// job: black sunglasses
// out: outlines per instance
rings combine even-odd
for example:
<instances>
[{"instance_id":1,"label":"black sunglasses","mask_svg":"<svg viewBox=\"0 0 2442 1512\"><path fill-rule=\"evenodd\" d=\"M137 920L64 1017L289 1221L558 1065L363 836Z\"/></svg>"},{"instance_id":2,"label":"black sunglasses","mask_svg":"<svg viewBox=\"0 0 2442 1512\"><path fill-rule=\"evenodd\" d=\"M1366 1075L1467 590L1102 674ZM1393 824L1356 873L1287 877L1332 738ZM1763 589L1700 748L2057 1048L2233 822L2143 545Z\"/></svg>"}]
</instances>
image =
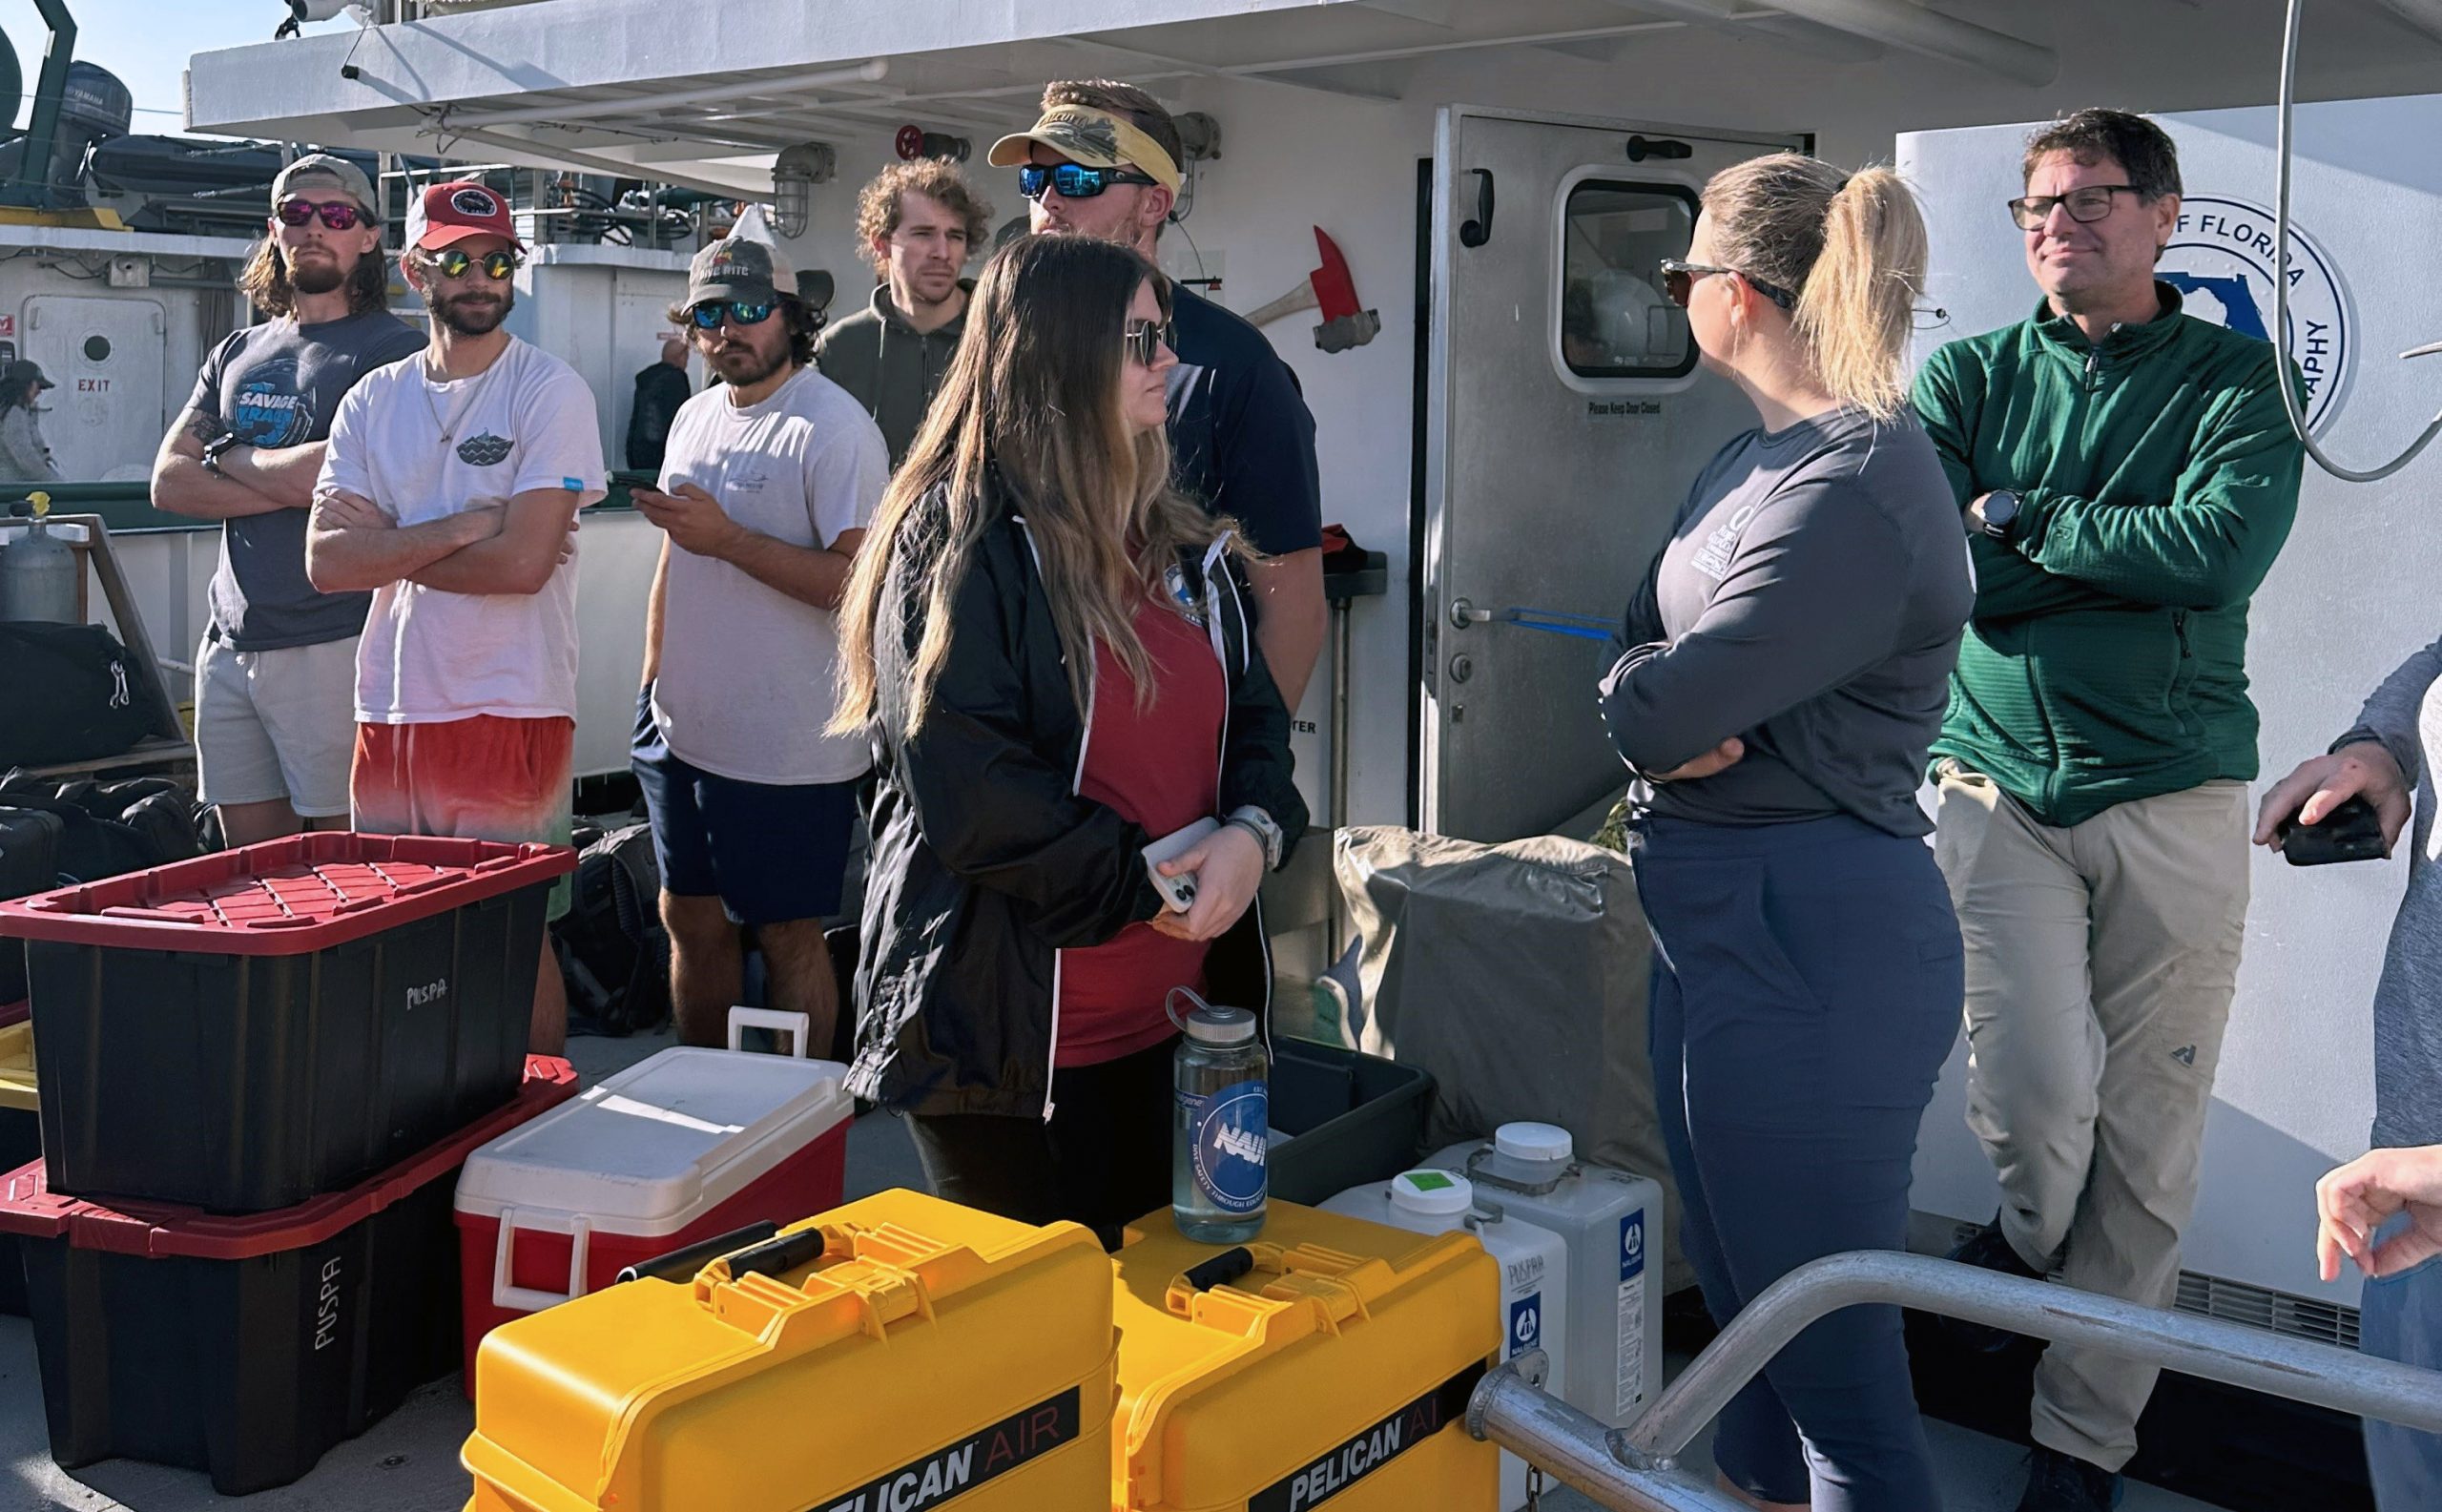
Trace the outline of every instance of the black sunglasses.
<instances>
[{"instance_id":1,"label":"black sunglasses","mask_svg":"<svg viewBox=\"0 0 2442 1512\"><path fill-rule=\"evenodd\" d=\"M1173 324L1168 321L1157 322L1131 319L1127 324L1125 332L1126 352L1131 361L1149 367L1153 365L1161 349L1173 343Z\"/></svg>"},{"instance_id":2,"label":"black sunglasses","mask_svg":"<svg viewBox=\"0 0 2442 1512\"><path fill-rule=\"evenodd\" d=\"M1734 268L1693 263L1675 259L1665 259L1659 265L1664 277L1664 292L1670 301L1684 309L1689 304L1695 279L1714 275L1736 276L1785 311L1792 311L1797 301L1796 296L1788 290Z\"/></svg>"},{"instance_id":3,"label":"black sunglasses","mask_svg":"<svg viewBox=\"0 0 2442 1512\"><path fill-rule=\"evenodd\" d=\"M365 216L365 212L352 202L344 201L317 202L298 197L283 198L275 208L277 217L285 225L293 228L303 227L318 217L326 228L336 231L344 231L354 228Z\"/></svg>"},{"instance_id":4,"label":"black sunglasses","mask_svg":"<svg viewBox=\"0 0 2442 1512\"><path fill-rule=\"evenodd\" d=\"M725 319L732 324L749 326L759 324L770 317L775 307L771 301L712 300L690 306L687 312L690 321L698 330L711 331L720 327Z\"/></svg>"},{"instance_id":5,"label":"black sunglasses","mask_svg":"<svg viewBox=\"0 0 2442 1512\"><path fill-rule=\"evenodd\" d=\"M2117 194L2139 194L2138 188L2129 184L2082 186L2059 196L2036 196L2008 200L2007 205L2015 223L2023 230L2034 231L2042 229L2055 206L2065 206L2072 219L2080 223L2093 223L2108 217L2115 206Z\"/></svg>"},{"instance_id":6,"label":"black sunglasses","mask_svg":"<svg viewBox=\"0 0 2442 1512\"><path fill-rule=\"evenodd\" d=\"M430 256L430 261L445 278L456 279L465 277L471 268L480 267L488 279L496 281L507 280L521 264L522 259L515 253L498 249L476 259L462 249L451 248Z\"/></svg>"},{"instance_id":7,"label":"black sunglasses","mask_svg":"<svg viewBox=\"0 0 2442 1512\"><path fill-rule=\"evenodd\" d=\"M1064 199L1081 199L1098 197L1114 184L1152 185L1158 181L1148 176L1119 168L1092 168L1073 163L1052 165L1027 164L1019 169L1019 183L1023 198L1038 201L1048 189L1056 189Z\"/></svg>"}]
</instances>

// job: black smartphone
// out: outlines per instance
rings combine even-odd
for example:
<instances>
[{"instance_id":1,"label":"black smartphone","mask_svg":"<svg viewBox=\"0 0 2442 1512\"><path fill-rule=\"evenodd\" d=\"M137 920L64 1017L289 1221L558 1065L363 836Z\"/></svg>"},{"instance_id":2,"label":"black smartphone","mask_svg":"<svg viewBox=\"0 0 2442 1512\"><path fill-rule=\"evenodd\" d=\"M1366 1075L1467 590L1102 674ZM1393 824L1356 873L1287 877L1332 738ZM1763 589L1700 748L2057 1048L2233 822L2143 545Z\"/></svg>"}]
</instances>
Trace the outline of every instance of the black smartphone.
<instances>
[{"instance_id":1,"label":"black smartphone","mask_svg":"<svg viewBox=\"0 0 2442 1512\"><path fill-rule=\"evenodd\" d=\"M2372 806L2362 797L2351 797L2312 825L2297 823L2295 815L2280 823L2276 841L2286 860L2292 865L2303 866L2385 859L2388 854L2379 818Z\"/></svg>"}]
</instances>

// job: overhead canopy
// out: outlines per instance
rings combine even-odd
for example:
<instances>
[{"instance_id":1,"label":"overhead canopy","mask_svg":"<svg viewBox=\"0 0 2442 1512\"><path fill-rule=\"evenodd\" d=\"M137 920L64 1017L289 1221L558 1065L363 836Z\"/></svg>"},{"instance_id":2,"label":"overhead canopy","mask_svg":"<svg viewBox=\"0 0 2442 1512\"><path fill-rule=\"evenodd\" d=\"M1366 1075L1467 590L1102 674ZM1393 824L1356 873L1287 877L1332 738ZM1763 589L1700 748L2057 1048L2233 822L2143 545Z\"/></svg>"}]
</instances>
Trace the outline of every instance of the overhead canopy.
<instances>
[{"instance_id":1,"label":"overhead canopy","mask_svg":"<svg viewBox=\"0 0 2442 1512\"><path fill-rule=\"evenodd\" d=\"M768 195L775 153L821 135L895 126L914 116L982 134L1026 121L1043 78L1092 71L1151 85L1200 76L1250 77L1336 93L1395 99L1404 64L1475 49L1533 48L1602 57L1635 34L1691 27L1761 36L1830 58L1855 61L1894 50L2040 86L2058 72L2051 49L1903 0L1777 0L1772 8L1712 0L1032 0L1022 6L969 0L732 0L682 8L664 0L537 0L453 14L438 4L387 3L441 12L428 18L197 54L189 72L189 125L199 131L483 157L640 176L741 195Z\"/></svg>"}]
</instances>

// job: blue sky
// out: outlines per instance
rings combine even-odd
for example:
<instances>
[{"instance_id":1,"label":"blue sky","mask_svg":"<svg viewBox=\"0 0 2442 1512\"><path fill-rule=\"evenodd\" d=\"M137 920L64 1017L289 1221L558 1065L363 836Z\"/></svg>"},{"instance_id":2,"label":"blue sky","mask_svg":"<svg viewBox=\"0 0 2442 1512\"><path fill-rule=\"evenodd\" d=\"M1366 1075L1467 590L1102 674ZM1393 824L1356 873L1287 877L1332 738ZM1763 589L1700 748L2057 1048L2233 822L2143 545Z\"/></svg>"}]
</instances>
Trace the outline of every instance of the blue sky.
<instances>
[{"instance_id":1,"label":"blue sky","mask_svg":"<svg viewBox=\"0 0 2442 1512\"><path fill-rule=\"evenodd\" d=\"M188 58L195 52L267 40L287 12L284 0L68 0L79 30L74 55L112 71L131 88L137 110L133 128L137 133L176 133L183 131L181 79ZM40 63L45 31L31 0L0 0L0 27L17 52L30 91ZM355 23L343 19L312 27L315 31L352 28ZM24 107L20 104L17 124L24 124Z\"/></svg>"}]
</instances>

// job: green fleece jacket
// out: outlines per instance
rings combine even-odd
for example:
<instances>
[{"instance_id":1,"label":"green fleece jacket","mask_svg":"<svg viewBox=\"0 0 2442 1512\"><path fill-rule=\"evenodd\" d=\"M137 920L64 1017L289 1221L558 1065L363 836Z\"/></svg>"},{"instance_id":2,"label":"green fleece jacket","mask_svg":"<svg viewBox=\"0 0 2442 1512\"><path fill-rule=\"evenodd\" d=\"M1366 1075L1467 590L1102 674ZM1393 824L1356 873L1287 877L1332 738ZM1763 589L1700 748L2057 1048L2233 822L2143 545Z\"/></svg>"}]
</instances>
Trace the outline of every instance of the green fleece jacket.
<instances>
[{"instance_id":1,"label":"green fleece jacket","mask_svg":"<svg viewBox=\"0 0 2442 1512\"><path fill-rule=\"evenodd\" d=\"M821 373L850 393L872 414L883 435L894 469L903 461L962 335L965 312L932 332L919 332L895 306L886 284L876 286L868 309L843 318L826 327L817 347L817 364ZM961 287L972 293L973 280L961 280Z\"/></svg>"},{"instance_id":2,"label":"green fleece jacket","mask_svg":"<svg viewBox=\"0 0 2442 1512\"><path fill-rule=\"evenodd\" d=\"M2023 509L2007 543L1970 539L1978 592L1935 753L1984 773L2047 825L2071 826L2120 803L2258 773L2258 718L2244 672L2248 603L2290 532L2304 457L2284 415L2271 345L2183 313L2177 291L2160 284L2162 315L2089 344L2075 323L2041 305L2027 321L1938 348L1918 376L1914 403L1962 505L1997 487L2020 492Z\"/></svg>"}]
</instances>

